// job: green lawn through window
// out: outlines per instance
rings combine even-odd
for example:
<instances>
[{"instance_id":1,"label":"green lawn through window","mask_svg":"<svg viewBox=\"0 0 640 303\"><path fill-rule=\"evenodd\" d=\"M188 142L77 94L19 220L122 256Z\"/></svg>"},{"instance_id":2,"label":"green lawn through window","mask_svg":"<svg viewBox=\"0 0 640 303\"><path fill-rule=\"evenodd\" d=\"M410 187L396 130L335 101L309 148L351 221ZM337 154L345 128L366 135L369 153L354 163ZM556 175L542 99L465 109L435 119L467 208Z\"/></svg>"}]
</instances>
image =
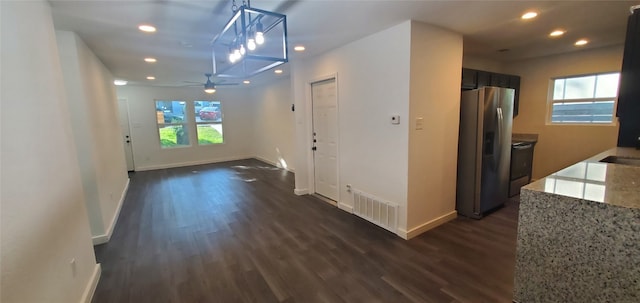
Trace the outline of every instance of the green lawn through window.
<instances>
[{"instance_id":1,"label":"green lawn through window","mask_svg":"<svg viewBox=\"0 0 640 303\"><path fill-rule=\"evenodd\" d=\"M221 133L215 128L214 129L214 124L198 124L197 127L198 143L202 145L216 144L223 143L223 137ZM219 125L221 124L216 124Z\"/></svg>"}]
</instances>

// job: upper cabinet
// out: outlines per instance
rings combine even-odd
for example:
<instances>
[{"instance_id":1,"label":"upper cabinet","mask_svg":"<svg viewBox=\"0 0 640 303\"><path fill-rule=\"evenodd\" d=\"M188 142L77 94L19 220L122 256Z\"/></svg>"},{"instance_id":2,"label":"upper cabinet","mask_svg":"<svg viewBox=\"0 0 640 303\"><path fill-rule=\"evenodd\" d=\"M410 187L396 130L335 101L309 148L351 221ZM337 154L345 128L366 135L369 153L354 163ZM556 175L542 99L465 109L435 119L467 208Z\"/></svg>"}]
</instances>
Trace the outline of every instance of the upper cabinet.
<instances>
[{"instance_id":1,"label":"upper cabinet","mask_svg":"<svg viewBox=\"0 0 640 303\"><path fill-rule=\"evenodd\" d=\"M627 29L619 88L617 110L617 115L619 119L619 128L618 141L617 145L623 147L640 147L640 86L637 84L640 83L640 9L636 8L628 19Z\"/></svg>"},{"instance_id":2,"label":"upper cabinet","mask_svg":"<svg viewBox=\"0 0 640 303\"><path fill-rule=\"evenodd\" d=\"M461 86L462 90L467 90L474 89L486 86L491 86L509 88L515 89L513 117L518 116L520 88L520 77L516 75L512 75L496 73L485 71L463 68L462 73L462 79Z\"/></svg>"}]
</instances>

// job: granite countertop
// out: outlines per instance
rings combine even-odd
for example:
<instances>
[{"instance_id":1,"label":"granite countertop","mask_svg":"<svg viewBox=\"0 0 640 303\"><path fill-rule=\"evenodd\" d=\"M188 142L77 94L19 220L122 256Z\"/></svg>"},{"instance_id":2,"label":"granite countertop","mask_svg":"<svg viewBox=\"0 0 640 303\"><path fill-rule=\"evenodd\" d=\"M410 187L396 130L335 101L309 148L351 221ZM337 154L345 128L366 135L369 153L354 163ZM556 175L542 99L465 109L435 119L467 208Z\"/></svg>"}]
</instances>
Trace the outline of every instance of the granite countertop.
<instances>
[{"instance_id":1,"label":"granite countertop","mask_svg":"<svg viewBox=\"0 0 640 303\"><path fill-rule=\"evenodd\" d=\"M512 142L515 143L519 142L536 143L538 140L538 134L515 133L514 133L512 135Z\"/></svg>"},{"instance_id":2,"label":"granite countertop","mask_svg":"<svg viewBox=\"0 0 640 303\"><path fill-rule=\"evenodd\" d=\"M640 209L640 166L636 166L599 162L603 158L610 156L636 158L640 159L640 151L633 148L618 148L611 149L540 179L522 188L523 189L576 198L596 202L605 203L609 205L628 208Z\"/></svg>"}]
</instances>

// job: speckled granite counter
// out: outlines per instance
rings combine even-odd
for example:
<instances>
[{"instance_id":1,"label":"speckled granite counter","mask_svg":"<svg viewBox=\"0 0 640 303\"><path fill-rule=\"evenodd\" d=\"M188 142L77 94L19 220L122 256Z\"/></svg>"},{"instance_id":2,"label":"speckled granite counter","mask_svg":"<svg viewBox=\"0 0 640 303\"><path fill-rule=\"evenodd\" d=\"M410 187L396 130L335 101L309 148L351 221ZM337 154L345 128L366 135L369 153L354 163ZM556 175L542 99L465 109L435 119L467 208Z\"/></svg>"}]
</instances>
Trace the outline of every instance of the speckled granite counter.
<instances>
[{"instance_id":1,"label":"speckled granite counter","mask_svg":"<svg viewBox=\"0 0 640 303\"><path fill-rule=\"evenodd\" d=\"M514 301L522 303L535 302L640 302L640 166L603 163L598 161L608 156L640 158L640 151L629 148L614 148L541 179L522 188L520 203L514 293Z\"/></svg>"}]
</instances>

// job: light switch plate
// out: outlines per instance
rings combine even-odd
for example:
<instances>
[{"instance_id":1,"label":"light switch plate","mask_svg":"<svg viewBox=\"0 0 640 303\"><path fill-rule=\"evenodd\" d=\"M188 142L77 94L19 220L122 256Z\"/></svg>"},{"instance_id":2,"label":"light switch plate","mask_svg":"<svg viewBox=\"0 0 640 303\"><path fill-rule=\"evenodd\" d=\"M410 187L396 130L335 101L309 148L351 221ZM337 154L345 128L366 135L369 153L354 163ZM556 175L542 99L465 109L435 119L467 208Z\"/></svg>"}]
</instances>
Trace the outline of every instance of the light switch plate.
<instances>
[{"instance_id":1,"label":"light switch plate","mask_svg":"<svg viewBox=\"0 0 640 303\"><path fill-rule=\"evenodd\" d=\"M416 122L415 129L418 130L423 130L423 126L424 120L422 117L418 117L417 119L416 117Z\"/></svg>"}]
</instances>

